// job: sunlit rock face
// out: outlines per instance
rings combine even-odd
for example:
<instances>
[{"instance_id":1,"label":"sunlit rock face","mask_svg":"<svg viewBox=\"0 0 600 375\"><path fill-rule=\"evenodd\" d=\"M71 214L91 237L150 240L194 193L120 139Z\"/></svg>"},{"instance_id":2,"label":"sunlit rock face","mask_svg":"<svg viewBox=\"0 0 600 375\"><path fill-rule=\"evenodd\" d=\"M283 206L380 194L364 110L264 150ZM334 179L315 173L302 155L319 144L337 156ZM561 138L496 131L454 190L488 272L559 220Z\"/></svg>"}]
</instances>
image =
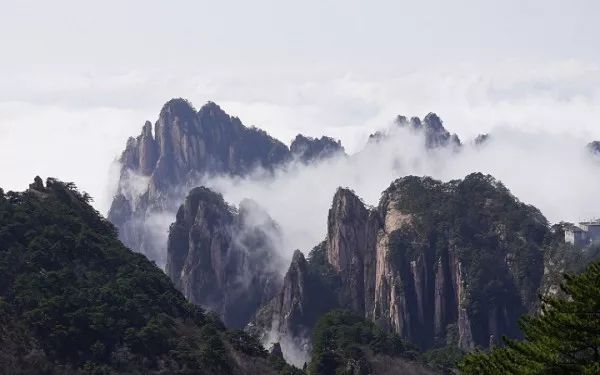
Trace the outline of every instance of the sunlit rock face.
<instances>
[{"instance_id":1,"label":"sunlit rock face","mask_svg":"<svg viewBox=\"0 0 600 375\"><path fill-rule=\"evenodd\" d=\"M241 328L245 326L258 307L266 303L275 296L281 285L281 276L280 271L283 265L280 256L281 237L277 226L272 219L251 201L243 201L238 210L226 204L221 195L213 192L206 188L201 187L192 189L177 213L176 220L170 227L168 240L166 272L176 286L189 301L219 314L228 327Z\"/></svg>"},{"instance_id":2,"label":"sunlit rock face","mask_svg":"<svg viewBox=\"0 0 600 375\"><path fill-rule=\"evenodd\" d=\"M520 335L517 323L521 315L534 309L543 273L543 244L549 230L547 221L537 209L519 202L503 185L489 176L474 173L463 180L444 183L429 178L407 177L396 180L383 194L378 207L368 209L350 189L338 189L329 212L327 239L312 251L306 260L301 254L295 255L279 295L254 320L252 329L259 332L304 332L315 322L309 318L319 310L336 307L346 308L357 312L424 348L451 343L466 349L489 344L504 335L514 337Z\"/></svg>"}]
</instances>

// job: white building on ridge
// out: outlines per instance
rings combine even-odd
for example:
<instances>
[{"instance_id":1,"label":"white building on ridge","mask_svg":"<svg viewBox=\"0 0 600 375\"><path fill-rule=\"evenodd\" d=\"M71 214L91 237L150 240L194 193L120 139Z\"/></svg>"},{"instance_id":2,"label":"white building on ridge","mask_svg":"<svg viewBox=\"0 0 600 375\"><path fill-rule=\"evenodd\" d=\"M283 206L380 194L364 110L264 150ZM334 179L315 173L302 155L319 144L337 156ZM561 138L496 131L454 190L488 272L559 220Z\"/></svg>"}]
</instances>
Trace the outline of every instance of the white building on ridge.
<instances>
[{"instance_id":1,"label":"white building on ridge","mask_svg":"<svg viewBox=\"0 0 600 375\"><path fill-rule=\"evenodd\" d=\"M583 247L594 244L600 244L600 220L595 220L597 221L582 222L569 228L565 229L565 242L570 243L578 247Z\"/></svg>"}]
</instances>

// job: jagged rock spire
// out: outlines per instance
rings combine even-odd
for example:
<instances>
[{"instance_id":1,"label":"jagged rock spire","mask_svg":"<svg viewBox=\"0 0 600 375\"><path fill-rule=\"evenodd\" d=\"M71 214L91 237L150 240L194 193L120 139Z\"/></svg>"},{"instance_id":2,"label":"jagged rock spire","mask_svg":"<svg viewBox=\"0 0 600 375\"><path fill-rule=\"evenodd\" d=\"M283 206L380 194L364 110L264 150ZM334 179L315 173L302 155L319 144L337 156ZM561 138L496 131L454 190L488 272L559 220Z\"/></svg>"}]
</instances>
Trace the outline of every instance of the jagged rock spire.
<instances>
[{"instance_id":1,"label":"jagged rock spire","mask_svg":"<svg viewBox=\"0 0 600 375\"><path fill-rule=\"evenodd\" d=\"M170 226L167 250L168 254L166 272L176 286L191 302L218 313L227 325L234 328L243 328L257 309L273 297L281 285L279 270L281 266L280 243L277 238L278 226L254 203L247 201L239 213L225 202L222 196L204 187L197 187L190 192L177 212L176 221ZM246 220L251 210L262 216L262 220Z\"/></svg>"}]
</instances>

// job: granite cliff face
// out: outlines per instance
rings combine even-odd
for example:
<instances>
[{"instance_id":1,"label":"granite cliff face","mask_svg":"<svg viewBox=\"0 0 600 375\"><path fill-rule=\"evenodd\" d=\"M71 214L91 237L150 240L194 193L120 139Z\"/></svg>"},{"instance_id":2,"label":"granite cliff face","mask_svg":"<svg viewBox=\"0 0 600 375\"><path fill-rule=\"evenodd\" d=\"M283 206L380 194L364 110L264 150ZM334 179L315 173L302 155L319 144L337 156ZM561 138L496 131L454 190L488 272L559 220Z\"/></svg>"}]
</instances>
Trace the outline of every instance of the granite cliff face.
<instances>
[{"instance_id":1,"label":"granite cliff face","mask_svg":"<svg viewBox=\"0 0 600 375\"><path fill-rule=\"evenodd\" d=\"M129 139L120 159L121 171L116 193L107 217L119 230L120 239L129 247L146 255L163 267L166 261L165 223L170 222L186 194L191 188L198 185L198 181L216 174L221 174L242 176L257 168L269 171L292 160L296 156L306 163L329 157L343 151L341 144L330 138L313 139L299 135L292 145L293 152L284 144L257 128L244 126L240 120L225 113L217 104L209 102L197 111L185 99L172 99L164 105L154 128L150 122L146 122L139 137Z\"/></svg>"},{"instance_id":2,"label":"granite cliff face","mask_svg":"<svg viewBox=\"0 0 600 375\"><path fill-rule=\"evenodd\" d=\"M155 140L152 136L151 124L147 122L144 126L141 135L135 139L130 139L122 158L123 167L150 177L151 193L157 193L171 186L178 186L187 181L190 175L206 173L227 173L240 175L257 166L269 169L288 158L289 151L285 145L258 129L245 127L238 118L229 116L217 104L210 102L206 104L196 112L189 102L182 99L173 99L164 105L154 129Z\"/></svg>"},{"instance_id":3,"label":"granite cliff face","mask_svg":"<svg viewBox=\"0 0 600 375\"><path fill-rule=\"evenodd\" d=\"M280 287L282 261L279 257L280 235L277 225L251 201L243 201L238 210L228 206L220 195L205 188L201 187L192 189L177 213L176 221L170 227L167 249L168 253L166 271L175 285L189 301L218 313L229 327L240 328L245 326L258 307L271 300Z\"/></svg>"},{"instance_id":4,"label":"granite cliff face","mask_svg":"<svg viewBox=\"0 0 600 375\"><path fill-rule=\"evenodd\" d=\"M329 295L328 307L340 307L353 310L425 349L450 343L468 350L476 345L485 347L503 335L519 336L517 321L522 314L534 309L543 272L543 244L549 230L546 220L538 210L520 202L500 183L489 176L473 174L460 181L442 183L429 178L407 177L397 180L384 192L377 208L367 208L353 192L341 188L335 195L328 219L328 233L325 242L312 250L302 269L302 275L309 275L299 282L297 277L286 277L275 308L271 305L261 311L261 320L255 320L254 329L276 321L266 330L293 327L297 332L301 327L315 323L296 317L318 308L310 301L322 295ZM297 274L294 262L287 276ZM320 287L310 289L308 281ZM299 253L294 259L303 259Z\"/></svg>"}]
</instances>

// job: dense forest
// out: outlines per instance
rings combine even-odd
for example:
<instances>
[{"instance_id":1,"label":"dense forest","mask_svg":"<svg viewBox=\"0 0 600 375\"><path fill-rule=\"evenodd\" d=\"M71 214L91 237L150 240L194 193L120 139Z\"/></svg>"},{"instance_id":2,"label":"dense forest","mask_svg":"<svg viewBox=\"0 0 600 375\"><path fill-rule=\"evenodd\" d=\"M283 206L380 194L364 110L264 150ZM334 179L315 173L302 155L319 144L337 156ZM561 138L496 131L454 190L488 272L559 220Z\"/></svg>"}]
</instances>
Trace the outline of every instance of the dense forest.
<instances>
[{"instance_id":1,"label":"dense forest","mask_svg":"<svg viewBox=\"0 0 600 375\"><path fill-rule=\"evenodd\" d=\"M524 317L521 321L521 327L525 336L523 341L506 339L503 347L495 348L488 353L478 352L468 355L459 367L464 375L553 374L600 374L600 261L590 265L586 271L576 276L567 275L564 283L561 287L564 297L542 297L542 311L538 314Z\"/></svg>"},{"instance_id":2,"label":"dense forest","mask_svg":"<svg viewBox=\"0 0 600 375\"><path fill-rule=\"evenodd\" d=\"M73 184L48 178L45 186L39 176L25 193L0 192L0 348L0 374L79 374L145 373L234 374L294 373L293 369L277 358L271 358L256 339L240 331L228 332L218 318L187 302L173 286L168 277L144 256L131 251L122 245L113 226L89 205L90 197L77 191Z\"/></svg>"},{"instance_id":3,"label":"dense forest","mask_svg":"<svg viewBox=\"0 0 600 375\"><path fill-rule=\"evenodd\" d=\"M217 317L187 302L165 274L142 255L133 252L122 245L113 226L89 205L91 199L87 194L78 192L74 185L49 178L44 184L38 176L28 190L21 193L0 191L0 361L0 374L113 374L117 373L236 374L432 374L448 371L464 354L455 347L442 347L423 354L399 335L390 333L354 312L344 310L322 311L313 331L311 361L301 370L291 367L284 360L281 352L269 354L256 338L245 332L228 330ZM578 276L567 275L560 292L541 298L541 312L522 318L523 340L505 339L489 351L476 351L461 360L460 369L464 374L600 374L600 263L594 263ZM310 275L325 291L338 282L327 266L318 246L309 257ZM553 228L538 241L556 243L561 235L560 227ZM542 237L537 231L541 222L532 222L526 235ZM559 260L558 252L570 250L559 249L547 255ZM574 268L567 265L567 271L581 271L583 267ZM476 185L471 191L481 191ZM480 272L475 277L486 277Z\"/></svg>"}]
</instances>

